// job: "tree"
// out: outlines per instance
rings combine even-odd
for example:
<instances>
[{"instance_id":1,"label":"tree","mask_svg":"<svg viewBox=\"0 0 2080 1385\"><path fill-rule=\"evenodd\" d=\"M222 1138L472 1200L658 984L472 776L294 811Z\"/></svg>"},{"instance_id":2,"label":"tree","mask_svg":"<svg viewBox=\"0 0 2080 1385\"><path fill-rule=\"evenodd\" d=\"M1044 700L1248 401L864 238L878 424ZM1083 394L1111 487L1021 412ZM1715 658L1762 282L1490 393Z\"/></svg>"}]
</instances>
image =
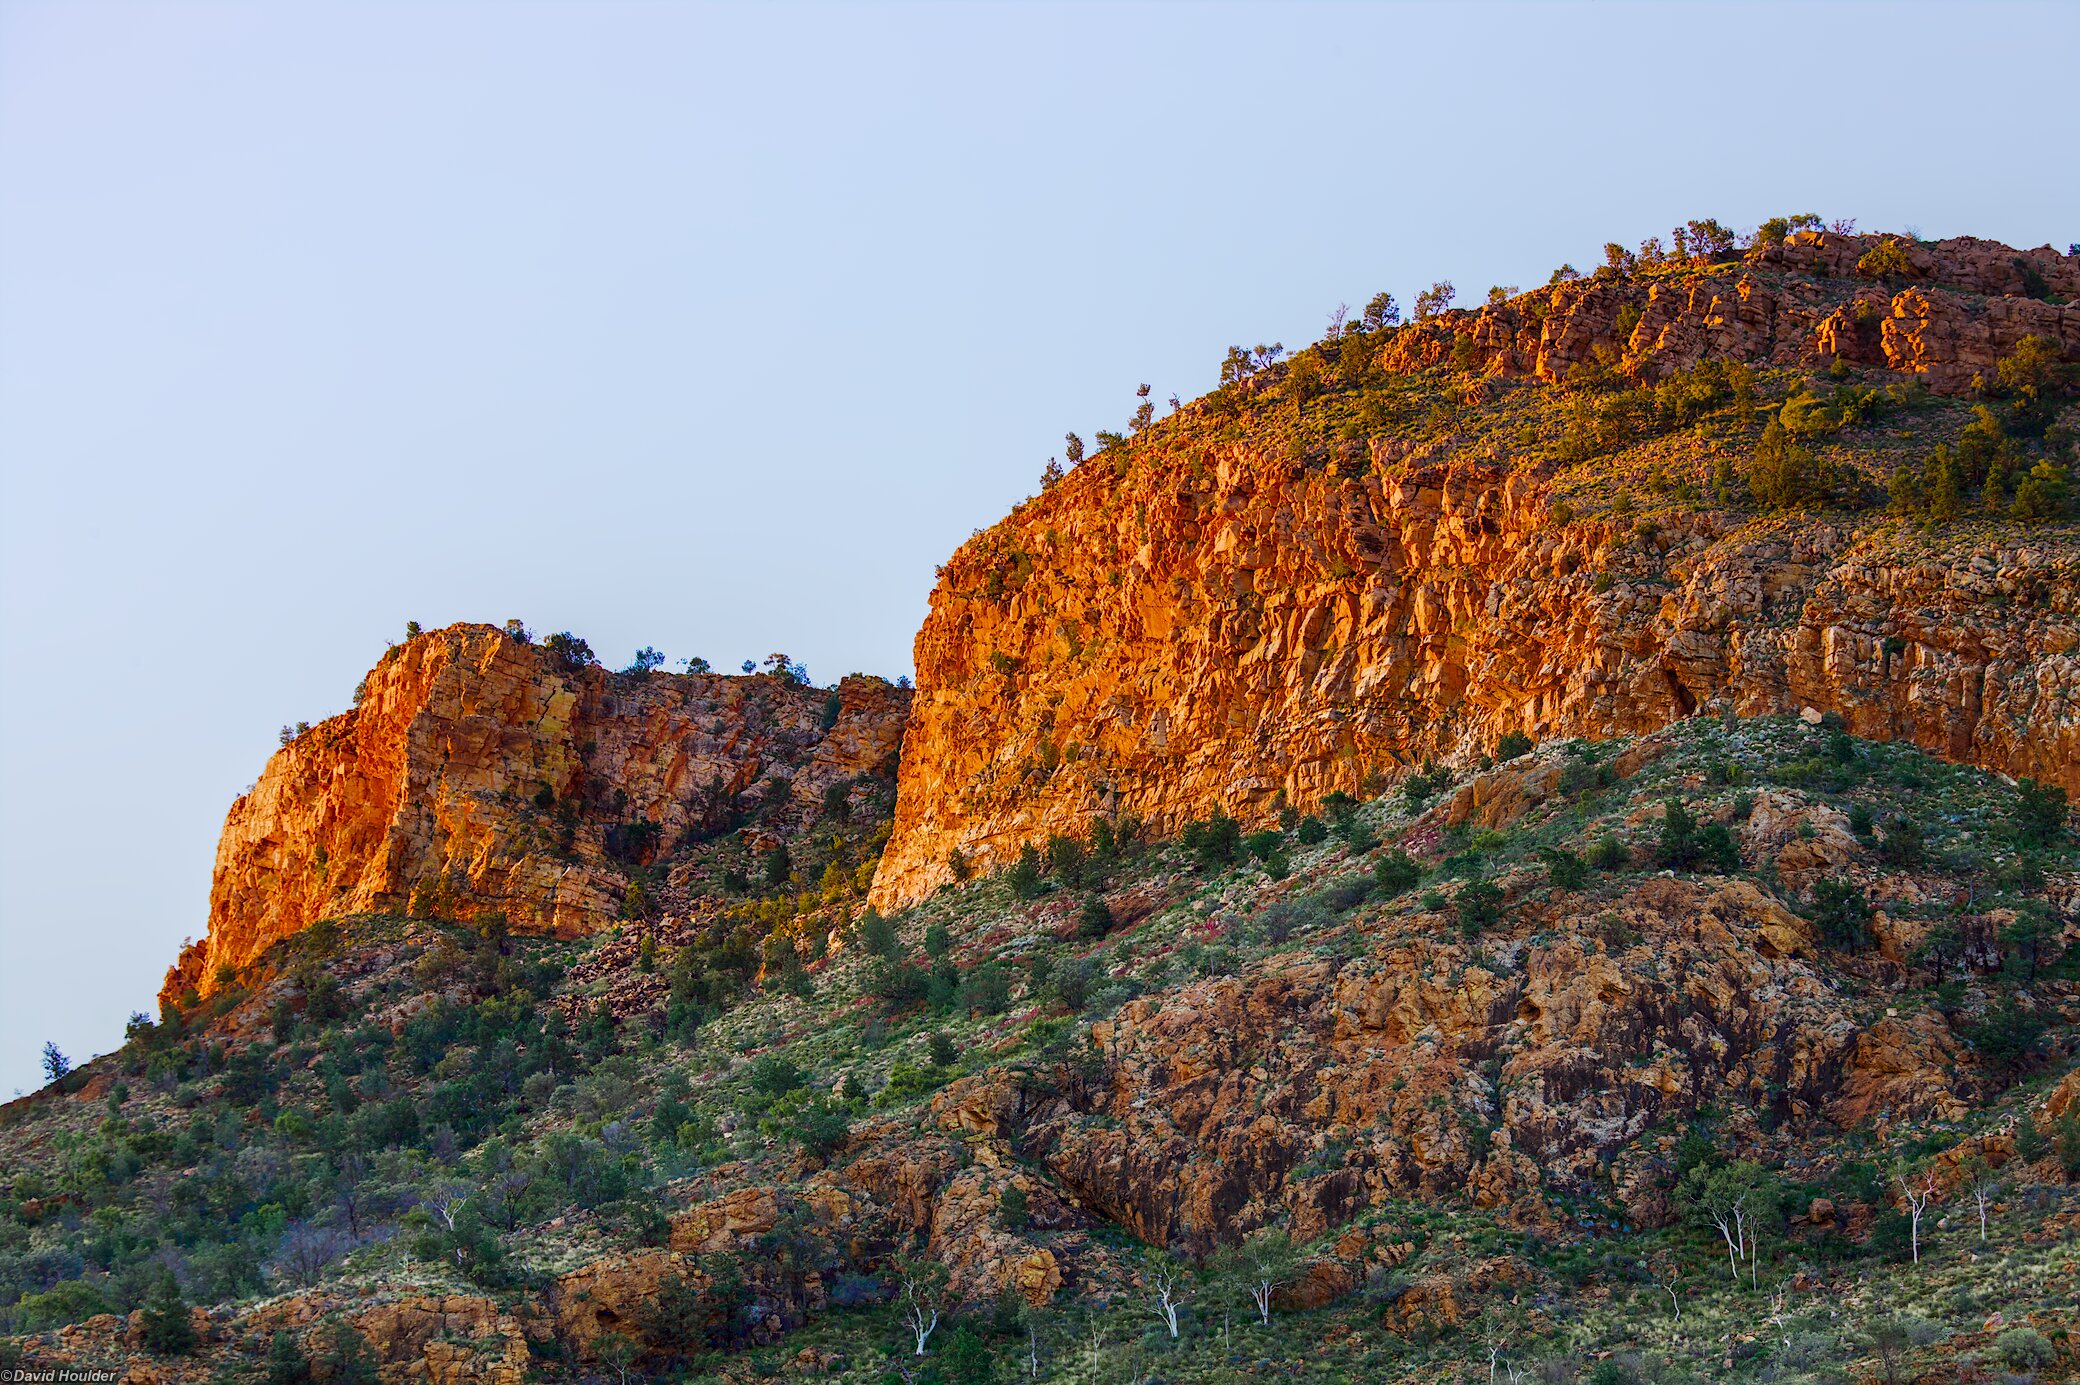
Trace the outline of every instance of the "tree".
<instances>
[{"instance_id":1,"label":"tree","mask_svg":"<svg viewBox=\"0 0 2080 1385\"><path fill-rule=\"evenodd\" d=\"M930 1338L939 1324L945 1297L948 1269L936 1261L914 1259L906 1256L898 1258L894 1267L895 1276L901 1287L898 1292L899 1317L914 1338L914 1356L924 1356Z\"/></svg>"},{"instance_id":2,"label":"tree","mask_svg":"<svg viewBox=\"0 0 2080 1385\"><path fill-rule=\"evenodd\" d=\"M1903 1163L1895 1167L1894 1180L1902 1199L1907 1204L1910 1220L1910 1244L1913 1263L1919 1264L1919 1227L1929 1207L1936 1201L1939 1190L1933 1168L1927 1169L1918 1177L1911 1175Z\"/></svg>"},{"instance_id":3,"label":"tree","mask_svg":"<svg viewBox=\"0 0 2080 1385\"><path fill-rule=\"evenodd\" d=\"M588 642L564 630L548 636L541 646L552 667L565 674L575 673L598 662Z\"/></svg>"},{"instance_id":4,"label":"tree","mask_svg":"<svg viewBox=\"0 0 2080 1385\"><path fill-rule=\"evenodd\" d=\"M2031 333L2018 341L2013 351L1997 363L1996 378L2000 391L2011 399L2018 420L2030 429L2039 428L2048 423L2056 412L2058 398L2073 375L2073 369L2064 364L2058 343Z\"/></svg>"},{"instance_id":5,"label":"tree","mask_svg":"<svg viewBox=\"0 0 2080 1385\"><path fill-rule=\"evenodd\" d=\"M1363 327L1368 333L1399 325L1401 318L1399 306L1391 293L1383 291L1372 298L1366 305L1360 320Z\"/></svg>"},{"instance_id":6,"label":"tree","mask_svg":"<svg viewBox=\"0 0 2080 1385\"><path fill-rule=\"evenodd\" d=\"M1780 420L1771 420L1758 441L1745 478L1753 498L1769 509L1778 510L1820 505L1845 497L1855 478L1852 470L1816 456L1811 450L1796 442Z\"/></svg>"},{"instance_id":7,"label":"tree","mask_svg":"<svg viewBox=\"0 0 2080 1385\"><path fill-rule=\"evenodd\" d=\"M1065 452L1069 466L1073 468L1081 464L1085 456L1085 444L1079 435L1073 432L1065 434Z\"/></svg>"},{"instance_id":8,"label":"tree","mask_svg":"<svg viewBox=\"0 0 2080 1385\"><path fill-rule=\"evenodd\" d=\"M639 676L646 676L666 662L666 656L654 648L646 645L636 652L631 663L623 672Z\"/></svg>"},{"instance_id":9,"label":"tree","mask_svg":"<svg viewBox=\"0 0 2080 1385\"><path fill-rule=\"evenodd\" d=\"M844 1105L819 1096L803 1106L789 1123L786 1132L791 1140L819 1162L827 1161L844 1143L849 1134L850 1122L849 1115Z\"/></svg>"},{"instance_id":10,"label":"tree","mask_svg":"<svg viewBox=\"0 0 2080 1385\"><path fill-rule=\"evenodd\" d=\"M47 1041L42 1050L41 1064L48 1083L59 1083L71 1072L72 1063L53 1041Z\"/></svg>"},{"instance_id":11,"label":"tree","mask_svg":"<svg viewBox=\"0 0 2080 1385\"><path fill-rule=\"evenodd\" d=\"M1252 1236L1240 1246L1222 1256L1217 1263L1250 1298L1262 1323L1269 1325L1271 1299L1275 1289L1291 1280L1300 1262L1299 1255L1286 1232L1268 1228Z\"/></svg>"},{"instance_id":12,"label":"tree","mask_svg":"<svg viewBox=\"0 0 2080 1385\"><path fill-rule=\"evenodd\" d=\"M861 920L860 937L861 944L870 954L882 959L892 961L899 958L901 950L897 931L893 923L870 906Z\"/></svg>"},{"instance_id":13,"label":"tree","mask_svg":"<svg viewBox=\"0 0 2080 1385\"><path fill-rule=\"evenodd\" d=\"M1502 890L1492 882L1482 879L1475 879L1462 886L1455 897L1454 906L1462 934L1470 939L1500 920L1504 895Z\"/></svg>"},{"instance_id":14,"label":"tree","mask_svg":"<svg viewBox=\"0 0 2080 1385\"><path fill-rule=\"evenodd\" d=\"M1726 1247L1731 1275L1738 1284L1743 1263L1749 1266L1751 1281L1755 1280L1761 1214L1770 1202L1770 1178L1766 1170L1751 1160L1716 1166L1701 1163L1689 1169L1677 1186L1676 1200L1693 1224L1718 1231Z\"/></svg>"},{"instance_id":15,"label":"tree","mask_svg":"<svg viewBox=\"0 0 2080 1385\"><path fill-rule=\"evenodd\" d=\"M1041 485L1043 492L1050 491L1063 479L1064 473L1063 469L1055 458L1050 457L1045 465L1041 474Z\"/></svg>"},{"instance_id":16,"label":"tree","mask_svg":"<svg viewBox=\"0 0 2080 1385\"><path fill-rule=\"evenodd\" d=\"M184 1355L192 1349L196 1341L188 1307L171 1270L162 1270L145 1299L142 1310L142 1341L146 1349L156 1355Z\"/></svg>"},{"instance_id":17,"label":"tree","mask_svg":"<svg viewBox=\"0 0 2080 1385\"><path fill-rule=\"evenodd\" d=\"M1188 1280L1182 1267L1165 1254L1156 1251L1143 1275L1143 1288L1150 1310L1163 1324L1172 1340L1177 1340L1180 1333L1180 1312L1191 1296Z\"/></svg>"},{"instance_id":18,"label":"tree","mask_svg":"<svg viewBox=\"0 0 2080 1385\"><path fill-rule=\"evenodd\" d=\"M1043 868L1040 853L1031 842L1022 845L1018 858L1006 875L1007 883L1016 899L1027 900L1037 898L1044 890Z\"/></svg>"},{"instance_id":19,"label":"tree","mask_svg":"<svg viewBox=\"0 0 2080 1385\"><path fill-rule=\"evenodd\" d=\"M1963 1166L1964 1188L1973 1201L1977 1213L1979 1242L1983 1245L1988 1239L1988 1214L1991 1207L2005 1189L2005 1182L1991 1165L1982 1157L1974 1157Z\"/></svg>"},{"instance_id":20,"label":"tree","mask_svg":"<svg viewBox=\"0 0 2080 1385\"><path fill-rule=\"evenodd\" d=\"M292 1332L276 1331L271 1336L265 1379L267 1385L309 1385L313 1378L311 1363Z\"/></svg>"},{"instance_id":21,"label":"tree","mask_svg":"<svg viewBox=\"0 0 2080 1385\"><path fill-rule=\"evenodd\" d=\"M1665 801L1664 815L1657 845L1657 858L1660 864L1677 869L1686 869L1695 862L1699 854L1696 819L1679 799L1671 798Z\"/></svg>"},{"instance_id":22,"label":"tree","mask_svg":"<svg viewBox=\"0 0 2080 1385\"><path fill-rule=\"evenodd\" d=\"M1415 303L1415 317L1417 321L1427 320L1449 309L1456 292L1450 281L1438 281L1419 294Z\"/></svg>"}]
</instances>

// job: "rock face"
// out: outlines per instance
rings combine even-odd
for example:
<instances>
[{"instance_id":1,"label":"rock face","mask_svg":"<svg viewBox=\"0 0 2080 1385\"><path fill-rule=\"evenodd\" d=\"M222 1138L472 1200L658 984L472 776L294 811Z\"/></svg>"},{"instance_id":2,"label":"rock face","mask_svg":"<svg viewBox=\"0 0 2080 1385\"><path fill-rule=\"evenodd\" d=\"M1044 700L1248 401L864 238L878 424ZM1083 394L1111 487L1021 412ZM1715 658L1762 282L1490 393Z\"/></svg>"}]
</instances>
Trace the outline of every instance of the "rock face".
<instances>
[{"instance_id":1,"label":"rock face","mask_svg":"<svg viewBox=\"0 0 2080 1385\"><path fill-rule=\"evenodd\" d=\"M369 675L356 708L311 729L273 756L255 787L232 805L217 851L207 937L187 948L168 976L161 998L213 989L220 967L246 967L272 944L321 918L361 912L406 912L463 919L500 912L517 928L573 934L595 930L619 915L629 866L667 861L681 846L730 830L754 813L766 828L811 819L829 786L887 768L898 747L910 694L877 679L853 675L831 693L773 675L614 674L594 666L566 670L544 649L488 626L458 625L397 645Z\"/></svg>"},{"instance_id":2,"label":"rock face","mask_svg":"<svg viewBox=\"0 0 2080 1385\"><path fill-rule=\"evenodd\" d=\"M916 899L950 878L953 852L986 867L1055 832L1082 836L1097 816L1132 813L1163 829L1219 809L1253 822L1432 757L1478 754L1510 730L1542 737L1639 733L1712 706L1753 713L1833 710L1863 737L1907 739L1941 754L2080 788L2080 571L2070 530L1956 529L1925 535L1882 519L1761 518L1725 510L1679 508L1642 527L1616 512L1577 519L1557 501L1553 471L1503 456L1377 437L1313 458L1218 423L1202 402L1135 444L1098 456L962 548L943 569L915 649L919 693L903 753L896 827L872 896L885 909ZM1659 277L1585 280L1402 329L1383 350L1389 371L1415 370L1472 350L1470 372L1566 381L1578 368L1614 369L1642 381L1714 356L1813 366L1839 353L1920 375L1940 391L1964 387L2028 332L2057 336L2080 355L2080 307L2018 296L2029 272L2061 293L2080 295L2080 260L1965 240L1901 249L1929 278L1895 293L1856 269L1880 238L1803 234L1730 265Z\"/></svg>"},{"instance_id":3,"label":"rock face","mask_svg":"<svg viewBox=\"0 0 2080 1385\"><path fill-rule=\"evenodd\" d=\"M1038 1095L1001 1076L941 1097L942 1123L1004 1137L1087 1209L1149 1241L1204 1253L1268 1224L1309 1240L1394 1197L1460 1197L1539 1222L1542 1189L1603 1186L1623 1200L1658 1183L1651 1129L1707 1107L1765 1113L1794 1129L1911 1116L1958 1119L1977 1090L1959 1069L1960 1044L1935 1012L1865 1025L1816 963L1809 925L1749 881L1647 880L1615 907L1574 910L1565 900L1528 922L1534 931L1478 948L1452 938L1446 917L1422 914L1349 957L1297 949L1237 972L1131 1002L1093 1030L1091 1080L1064 1079Z\"/></svg>"}]
</instances>

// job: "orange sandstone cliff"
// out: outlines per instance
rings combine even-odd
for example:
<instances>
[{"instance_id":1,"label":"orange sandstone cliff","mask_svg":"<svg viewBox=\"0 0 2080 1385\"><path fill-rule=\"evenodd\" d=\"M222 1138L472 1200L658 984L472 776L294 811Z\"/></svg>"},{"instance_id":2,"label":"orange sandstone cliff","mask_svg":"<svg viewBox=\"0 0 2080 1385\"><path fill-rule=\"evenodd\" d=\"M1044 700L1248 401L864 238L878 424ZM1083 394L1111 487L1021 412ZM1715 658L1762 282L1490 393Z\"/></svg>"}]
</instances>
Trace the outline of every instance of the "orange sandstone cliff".
<instances>
[{"instance_id":1,"label":"orange sandstone cliff","mask_svg":"<svg viewBox=\"0 0 2080 1385\"><path fill-rule=\"evenodd\" d=\"M772 675L618 674L593 666L567 670L539 646L483 625L460 625L416 637L392 649L368 677L356 708L308 730L272 757L256 785L232 805L218 846L207 936L186 948L167 978L161 999L214 988L220 969L247 967L273 943L321 918L371 911L462 918L501 913L514 927L570 934L595 930L620 916L631 866L668 865L681 846L734 830L754 815L765 830L811 819L830 785L889 770L907 712L908 690L856 674L828 692Z\"/></svg>"},{"instance_id":2,"label":"orange sandstone cliff","mask_svg":"<svg viewBox=\"0 0 2080 1385\"><path fill-rule=\"evenodd\" d=\"M1554 387L1588 375L1647 387L1701 361L1738 360L1780 374L1826 366L1952 393L1974 388L2029 334L2080 357L2080 307L2025 294L2080 298L2080 259L1968 240L1923 244L1806 232L1721 265L1595 276L1342 344L1390 397L1397 381L1449 396L1419 422L1363 414L1294 386L1300 365L1242 381L1093 458L961 549L943 569L915 649L918 692L903 752L897 819L872 895L883 908L915 900L950 878L953 853L985 868L1054 833L1084 835L1095 817L1130 813L1164 829L1219 809L1253 822L1437 756L1480 754L1511 730L1538 738L1640 732L1701 711L1839 713L1859 736L1906 739L1946 756L2080 787L2080 557L2072 526L1959 525L1927 530L1888 520L1880 508L1777 515L1690 499L1635 519L1638 469L1706 484L1716 455L1746 463L1756 433L1752 417L1720 437L1625 439L1623 415ZM1882 505L1886 433L1843 456ZM1605 429L1590 458L1554 452L1546 425Z\"/></svg>"}]
</instances>

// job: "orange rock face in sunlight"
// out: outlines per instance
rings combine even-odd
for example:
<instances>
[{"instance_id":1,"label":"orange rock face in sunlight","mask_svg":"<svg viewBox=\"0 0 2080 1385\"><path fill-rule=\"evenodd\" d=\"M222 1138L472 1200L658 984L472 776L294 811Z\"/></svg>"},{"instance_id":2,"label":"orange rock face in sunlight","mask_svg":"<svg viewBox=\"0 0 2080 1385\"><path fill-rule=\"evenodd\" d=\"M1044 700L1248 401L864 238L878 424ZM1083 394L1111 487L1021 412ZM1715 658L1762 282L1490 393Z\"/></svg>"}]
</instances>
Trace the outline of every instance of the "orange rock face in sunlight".
<instances>
[{"instance_id":1,"label":"orange rock face in sunlight","mask_svg":"<svg viewBox=\"0 0 2080 1385\"><path fill-rule=\"evenodd\" d=\"M499 912L516 928L581 934L619 915L629 864L662 860L693 835L729 830L735 813L776 793L788 796L797 816L812 815L827 786L885 765L898 746L909 694L877 679L854 676L839 686L836 722L823 729L829 693L772 676L614 674L596 667L562 672L542 649L487 626L458 625L398 645L369 675L358 707L313 728L273 756L257 784L232 806L218 847L207 937L184 950L161 994L212 990L221 967L245 967L276 941L324 917L376 911L469 919Z\"/></svg>"}]
</instances>

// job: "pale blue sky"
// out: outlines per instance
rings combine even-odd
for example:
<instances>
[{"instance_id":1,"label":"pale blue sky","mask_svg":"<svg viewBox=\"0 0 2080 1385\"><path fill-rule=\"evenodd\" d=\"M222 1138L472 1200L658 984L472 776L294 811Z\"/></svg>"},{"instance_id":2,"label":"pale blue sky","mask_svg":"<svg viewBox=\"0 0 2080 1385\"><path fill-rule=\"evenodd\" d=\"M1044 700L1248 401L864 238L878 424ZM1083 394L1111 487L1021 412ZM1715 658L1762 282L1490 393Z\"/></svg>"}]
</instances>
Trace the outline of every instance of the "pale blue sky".
<instances>
[{"instance_id":1,"label":"pale blue sky","mask_svg":"<svg viewBox=\"0 0 2080 1385\"><path fill-rule=\"evenodd\" d=\"M79 1057L111 1046L205 912L214 840L226 806L261 769L281 723L331 714L402 623L523 617L540 630L575 629L618 665L641 643L727 665L783 647L824 681L851 670L904 673L937 562L1027 492L1065 430L1123 426L1139 382L1189 397L1209 386L1228 343L1312 339L1332 306L1451 277L1467 298L1705 215L1743 226L1792 210L2030 245L2080 239L2080 114L2070 92L2080 6L1260 6L138 5L0 4L0 909L0 1096L30 1085L45 1037Z\"/></svg>"}]
</instances>

